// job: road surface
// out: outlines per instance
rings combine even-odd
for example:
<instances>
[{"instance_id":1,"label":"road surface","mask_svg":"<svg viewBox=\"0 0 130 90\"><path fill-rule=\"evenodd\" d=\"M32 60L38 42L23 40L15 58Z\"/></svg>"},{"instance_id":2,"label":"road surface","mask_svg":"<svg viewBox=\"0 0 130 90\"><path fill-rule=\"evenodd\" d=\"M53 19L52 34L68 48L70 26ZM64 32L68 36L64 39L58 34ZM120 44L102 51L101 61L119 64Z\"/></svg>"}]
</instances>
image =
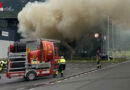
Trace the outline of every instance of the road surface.
<instances>
[{"instance_id":1,"label":"road surface","mask_svg":"<svg viewBox=\"0 0 130 90\"><path fill-rule=\"evenodd\" d=\"M130 63L128 60L127 62L120 64L116 65L112 65L104 69L98 70L92 71L94 72L86 73L69 78L67 78L62 80L56 81L58 82L51 83L47 85L44 85L44 84L40 86L41 85L34 87L36 86L32 87L29 87L23 90L130 90Z\"/></svg>"},{"instance_id":2,"label":"road surface","mask_svg":"<svg viewBox=\"0 0 130 90\"><path fill-rule=\"evenodd\" d=\"M33 81L26 81L22 78L14 78L10 79L6 78L5 74L1 74L2 78L0 81L0 90L19 90L23 88L29 87L33 85L37 85L42 83L46 83L60 79L60 77L54 79L54 78L51 77L53 76L42 77L37 80ZM66 72L65 73L65 77L66 77L77 74L77 73L81 73L82 72L91 70L96 68L96 63L80 63L82 64L77 63L73 64L69 63L70 64L67 64Z\"/></svg>"}]
</instances>

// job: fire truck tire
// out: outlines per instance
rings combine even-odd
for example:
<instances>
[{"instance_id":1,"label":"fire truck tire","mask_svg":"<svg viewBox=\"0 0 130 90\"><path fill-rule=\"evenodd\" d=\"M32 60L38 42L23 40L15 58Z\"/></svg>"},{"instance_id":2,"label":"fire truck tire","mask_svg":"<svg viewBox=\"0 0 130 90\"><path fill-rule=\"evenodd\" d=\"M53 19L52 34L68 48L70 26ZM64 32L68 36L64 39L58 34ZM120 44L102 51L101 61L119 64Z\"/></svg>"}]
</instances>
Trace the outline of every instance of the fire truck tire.
<instances>
[{"instance_id":1,"label":"fire truck tire","mask_svg":"<svg viewBox=\"0 0 130 90\"><path fill-rule=\"evenodd\" d=\"M29 81L35 80L37 76L36 72L34 71L29 71L26 75L25 79Z\"/></svg>"}]
</instances>

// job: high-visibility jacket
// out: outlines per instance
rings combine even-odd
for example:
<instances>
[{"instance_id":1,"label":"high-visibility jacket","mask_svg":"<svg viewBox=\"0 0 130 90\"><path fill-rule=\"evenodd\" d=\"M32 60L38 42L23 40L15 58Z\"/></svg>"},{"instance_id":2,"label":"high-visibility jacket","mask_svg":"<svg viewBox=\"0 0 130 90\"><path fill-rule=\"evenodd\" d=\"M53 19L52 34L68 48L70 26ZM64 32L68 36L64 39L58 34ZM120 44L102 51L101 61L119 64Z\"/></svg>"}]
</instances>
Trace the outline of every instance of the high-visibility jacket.
<instances>
[{"instance_id":1,"label":"high-visibility jacket","mask_svg":"<svg viewBox=\"0 0 130 90\"><path fill-rule=\"evenodd\" d=\"M0 73L2 71L2 67L0 67Z\"/></svg>"},{"instance_id":2,"label":"high-visibility jacket","mask_svg":"<svg viewBox=\"0 0 130 90\"><path fill-rule=\"evenodd\" d=\"M66 62L66 60L65 59L61 59L57 62L60 64L65 64Z\"/></svg>"},{"instance_id":3,"label":"high-visibility jacket","mask_svg":"<svg viewBox=\"0 0 130 90\"><path fill-rule=\"evenodd\" d=\"M3 65L5 64L1 63L1 67L3 67Z\"/></svg>"},{"instance_id":4,"label":"high-visibility jacket","mask_svg":"<svg viewBox=\"0 0 130 90\"><path fill-rule=\"evenodd\" d=\"M3 67L3 63L0 63L0 67Z\"/></svg>"},{"instance_id":5,"label":"high-visibility jacket","mask_svg":"<svg viewBox=\"0 0 130 90\"><path fill-rule=\"evenodd\" d=\"M2 64L7 64L7 61L2 61L1 60Z\"/></svg>"},{"instance_id":6,"label":"high-visibility jacket","mask_svg":"<svg viewBox=\"0 0 130 90\"><path fill-rule=\"evenodd\" d=\"M1 62L0 67L0 73L2 71L3 65Z\"/></svg>"}]
</instances>

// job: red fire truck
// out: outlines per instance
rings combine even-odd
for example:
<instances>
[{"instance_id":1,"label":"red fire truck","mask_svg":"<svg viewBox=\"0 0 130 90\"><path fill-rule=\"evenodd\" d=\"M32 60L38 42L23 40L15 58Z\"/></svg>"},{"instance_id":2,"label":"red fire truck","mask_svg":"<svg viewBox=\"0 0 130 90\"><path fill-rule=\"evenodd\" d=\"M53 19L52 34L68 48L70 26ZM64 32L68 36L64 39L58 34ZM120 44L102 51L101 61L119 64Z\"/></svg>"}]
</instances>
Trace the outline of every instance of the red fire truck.
<instances>
[{"instance_id":1,"label":"red fire truck","mask_svg":"<svg viewBox=\"0 0 130 90\"><path fill-rule=\"evenodd\" d=\"M56 40L42 39L35 40L27 39L23 39L19 41L21 42L15 42L15 43L10 45L9 47L8 60L8 66L6 75L8 78L17 77L23 77L27 80L33 80L40 76L54 75L58 66L58 60L61 58L58 55L58 49L55 44L60 42Z\"/></svg>"}]
</instances>

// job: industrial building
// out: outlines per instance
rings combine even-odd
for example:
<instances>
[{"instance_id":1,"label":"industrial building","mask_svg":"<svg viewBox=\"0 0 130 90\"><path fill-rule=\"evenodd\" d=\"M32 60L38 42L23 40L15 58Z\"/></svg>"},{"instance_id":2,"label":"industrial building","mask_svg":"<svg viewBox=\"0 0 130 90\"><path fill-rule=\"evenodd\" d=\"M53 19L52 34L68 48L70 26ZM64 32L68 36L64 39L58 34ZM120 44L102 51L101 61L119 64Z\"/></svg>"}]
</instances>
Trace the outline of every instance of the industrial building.
<instances>
[{"instance_id":1,"label":"industrial building","mask_svg":"<svg viewBox=\"0 0 130 90\"><path fill-rule=\"evenodd\" d=\"M1 53L0 58L6 58L7 57L7 53L9 44L15 41L19 41L20 37L21 37L19 33L17 31L18 28L17 27L18 22L17 17L17 12L1 12L0 15L0 55Z\"/></svg>"},{"instance_id":2,"label":"industrial building","mask_svg":"<svg viewBox=\"0 0 130 90\"><path fill-rule=\"evenodd\" d=\"M7 58L7 53L9 44L15 41L19 41L21 37L19 33L17 32L18 28L17 26L18 24L17 15L20 10L24 7L26 3L30 2L39 1L43 1L43 2L46 0L1 0L0 3L0 55L1 53L0 58Z\"/></svg>"}]
</instances>

